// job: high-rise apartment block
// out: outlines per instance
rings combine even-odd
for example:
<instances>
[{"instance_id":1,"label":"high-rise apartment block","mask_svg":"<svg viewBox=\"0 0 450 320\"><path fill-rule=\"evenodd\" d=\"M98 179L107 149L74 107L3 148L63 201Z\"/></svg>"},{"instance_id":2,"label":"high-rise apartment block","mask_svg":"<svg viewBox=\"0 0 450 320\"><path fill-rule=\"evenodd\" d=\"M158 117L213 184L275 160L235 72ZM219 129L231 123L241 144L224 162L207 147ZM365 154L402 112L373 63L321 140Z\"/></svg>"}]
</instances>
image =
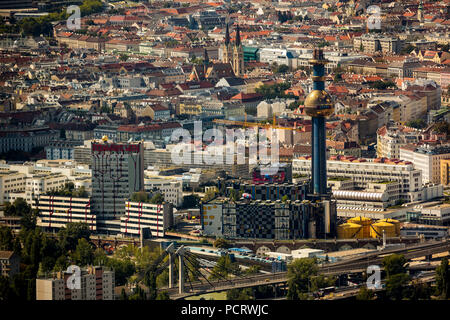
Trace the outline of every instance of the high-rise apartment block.
<instances>
[{"instance_id":1,"label":"high-rise apartment block","mask_svg":"<svg viewBox=\"0 0 450 320\"><path fill-rule=\"evenodd\" d=\"M144 190L143 151L143 143L125 143L121 144L113 143L109 143L106 137L100 142L93 142L91 146L92 150L92 210L97 218L97 225L99 232L108 231L108 233L116 233L120 232L120 218L125 212L125 200L129 198L132 193Z\"/></svg>"}]
</instances>

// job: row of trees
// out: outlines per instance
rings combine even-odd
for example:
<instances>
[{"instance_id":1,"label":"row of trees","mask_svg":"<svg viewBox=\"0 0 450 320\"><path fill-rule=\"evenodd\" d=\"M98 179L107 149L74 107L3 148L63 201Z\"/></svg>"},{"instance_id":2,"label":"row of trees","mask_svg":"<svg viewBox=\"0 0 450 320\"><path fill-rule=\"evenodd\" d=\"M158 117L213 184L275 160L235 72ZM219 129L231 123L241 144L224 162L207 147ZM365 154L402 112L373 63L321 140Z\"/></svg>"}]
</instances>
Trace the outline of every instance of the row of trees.
<instances>
[{"instance_id":1,"label":"row of trees","mask_svg":"<svg viewBox=\"0 0 450 320\"><path fill-rule=\"evenodd\" d=\"M19 31L25 36L40 36L41 34L45 36L51 36L53 31L52 22L66 20L70 17L65 8L59 12L54 12L42 17L36 18L25 18L18 22L17 21L17 25L13 31ZM84 0L80 6L80 10L81 16L85 16L93 13L97 13L102 11L103 5L100 0Z\"/></svg>"},{"instance_id":2,"label":"row of trees","mask_svg":"<svg viewBox=\"0 0 450 320\"><path fill-rule=\"evenodd\" d=\"M151 196L150 194L144 191L140 191L132 194L131 199L131 201L137 202L141 202L155 204L162 204L164 201L164 196L160 193L158 192Z\"/></svg>"},{"instance_id":3,"label":"row of trees","mask_svg":"<svg viewBox=\"0 0 450 320\"><path fill-rule=\"evenodd\" d=\"M55 196L72 197L84 198L88 197L89 194L83 186L79 188L75 188L74 183L72 182L67 182L64 187L58 190L51 191L47 192L47 195Z\"/></svg>"},{"instance_id":4,"label":"row of trees","mask_svg":"<svg viewBox=\"0 0 450 320\"><path fill-rule=\"evenodd\" d=\"M255 89L256 93L257 93L261 94L265 100L269 99L290 97L289 95L285 94L285 90L289 89L291 85L287 82L282 82L284 83L278 83L271 85L263 85Z\"/></svg>"}]
</instances>

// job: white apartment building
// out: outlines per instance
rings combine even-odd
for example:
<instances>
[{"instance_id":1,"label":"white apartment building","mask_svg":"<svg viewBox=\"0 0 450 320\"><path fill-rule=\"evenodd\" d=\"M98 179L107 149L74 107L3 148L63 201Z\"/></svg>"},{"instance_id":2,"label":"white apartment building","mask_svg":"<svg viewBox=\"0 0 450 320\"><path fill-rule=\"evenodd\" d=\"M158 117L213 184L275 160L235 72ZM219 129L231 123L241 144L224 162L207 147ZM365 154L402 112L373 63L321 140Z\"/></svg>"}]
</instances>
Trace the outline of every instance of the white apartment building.
<instances>
[{"instance_id":1,"label":"white apartment building","mask_svg":"<svg viewBox=\"0 0 450 320\"><path fill-rule=\"evenodd\" d=\"M55 191L64 188L65 184L68 182L68 178L64 175L56 173L52 173L46 174L34 174L26 178L25 199L29 205L35 206L35 200L38 199L39 195L44 194L50 191Z\"/></svg>"},{"instance_id":2,"label":"white apartment building","mask_svg":"<svg viewBox=\"0 0 450 320\"><path fill-rule=\"evenodd\" d=\"M423 196L422 185L422 174L420 170L414 168L412 163L406 163L402 161L394 161L378 159L356 159L352 160L327 160L327 173L328 177L334 177L338 178L347 177L353 180L356 188L367 188L369 183L385 181L396 181L400 183L400 197L408 202L421 201ZM306 175L310 176L311 172L311 156L306 157L302 157L293 160L292 174Z\"/></svg>"},{"instance_id":3,"label":"white apartment building","mask_svg":"<svg viewBox=\"0 0 450 320\"><path fill-rule=\"evenodd\" d=\"M143 202L135 202L127 200L125 203L125 214L120 219L120 232L126 236L140 236L143 229L149 228L152 237L164 237L165 231L173 225L173 208L171 203L154 204Z\"/></svg>"},{"instance_id":4,"label":"white apartment building","mask_svg":"<svg viewBox=\"0 0 450 320\"><path fill-rule=\"evenodd\" d=\"M164 197L164 201L171 203L176 207L182 206L183 198L182 181L179 180L172 177L161 176L157 175L146 175L144 179L144 187L146 192L151 192L155 190L159 191Z\"/></svg>"},{"instance_id":5,"label":"white apartment building","mask_svg":"<svg viewBox=\"0 0 450 320\"><path fill-rule=\"evenodd\" d=\"M370 103L379 103L385 101L393 101L398 103L398 105L394 106L392 115L391 120L398 122L404 123L409 121L414 120L419 118L427 113L427 96L409 95L408 96L401 94L397 95L381 94L383 95L378 95L371 100Z\"/></svg>"},{"instance_id":6,"label":"white apartment building","mask_svg":"<svg viewBox=\"0 0 450 320\"><path fill-rule=\"evenodd\" d=\"M11 193L21 193L25 192L26 180L26 175L22 173L15 171L9 171L11 170L4 171L0 167L0 204L4 204L6 202L14 202L15 198Z\"/></svg>"},{"instance_id":7,"label":"white apartment building","mask_svg":"<svg viewBox=\"0 0 450 320\"><path fill-rule=\"evenodd\" d=\"M114 271L106 270L105 267L93 267L91 266L86 269L81 271L81 289L71 289L67 287L67 281L71 274L64 272L59 272L53 275L53 277L49 278L36 279L36 300L115 300L114 287L115 289L115 275Z\"/></svg>"},{"instance_id":8,"label":"white apartment building","mask_svg":"<svg viewBox=\"0 0 450 320\"><path fill-rule=\"evenodd\" d=\"M292 69L293 67L294 53L286 49L278 48L262 48L259 50L260 58L260 62L263 62L271 64L275 63L278 65L285 65Z\"/></svg>"},{"instance_id":9,"label":"white apartment building","mask_svg":"<svg viewBox=\"0 0 450 320\"><path fill-rule=\"evenodd\" d=\"M377 157L383 158L396 159L400 159L400 148L408 144L417 143L422 139L422 133L418 130L413 128L401 126L396 126L390 125L380 127L377 131Z\"/></svg>"},{"instance_id":10,"label":"white apartment building","mask_svg":"<svg viewBox=\"0 0 450 320\"><path fill-rule=\"evenodd\" d=\"M9 202L13 202L18 198L24 198L30 205L34 206L34 201L40 194L44 194L48 191L60 189L69 181L73 182L76 188L83 186L89 193L91 189L91 171L88 169L66 160L41 160L34 163L31 162L23 164L0 164L0 203Z\"/></svg>"},{"instance_id":11,"label":"white apartment building","mask_svg":"<svg viewBox=\"0 0 450 320\"><path fill-rule=\"evenodd\" d=\"M440 160L446 159L450 159L450 146L443 146L433 147L429 145L419 146L421 147L409 146L405 146L400 148L400 159L403 160L413 162L415 169L421 170L422 174L422 179L424 183L434 183L439 184L441 179L440 164Z\"/></svg>"},{"instance_id":12,"label":"white apartment building","mask_svg":"<svg viewBox=\"0 0 450 320\"><path fill-rule=\"evenodd\" d=\"M91 231L96 231L96 216L91 211L91 203L90 198L84 198L60 196L40 195L38 199L38 205L39 215L37 221L37 225L49 231L57 231L62 228L66 227L68 223L86 223Z\"/></svg>"}]
</instances>

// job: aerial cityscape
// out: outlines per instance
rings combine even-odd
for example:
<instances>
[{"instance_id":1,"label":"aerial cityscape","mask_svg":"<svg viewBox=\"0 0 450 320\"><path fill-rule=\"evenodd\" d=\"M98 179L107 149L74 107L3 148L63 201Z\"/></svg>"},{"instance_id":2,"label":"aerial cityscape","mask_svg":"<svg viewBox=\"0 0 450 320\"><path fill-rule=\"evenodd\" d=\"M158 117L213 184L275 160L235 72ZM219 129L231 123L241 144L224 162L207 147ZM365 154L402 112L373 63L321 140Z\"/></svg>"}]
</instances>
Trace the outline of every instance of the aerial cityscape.
<instances>
[{"instance_id":1,"label":"aerial cityscape","mask_svg":"<svg viewBox=\"0 0 450 320\"><path fill-rule=\"evenodd\" d=\"M178 300L185 304L178 315L270 315L270 301L279 300L389 301L450 300L450 0L150 0L118 1L96 0L0 0L0 302L56 300ZM223 310L198 306L200 300L240 300L239 305L228 304ZM263 301L256 305L244 305L241 300Z\"/></svg>"}]
</instances>

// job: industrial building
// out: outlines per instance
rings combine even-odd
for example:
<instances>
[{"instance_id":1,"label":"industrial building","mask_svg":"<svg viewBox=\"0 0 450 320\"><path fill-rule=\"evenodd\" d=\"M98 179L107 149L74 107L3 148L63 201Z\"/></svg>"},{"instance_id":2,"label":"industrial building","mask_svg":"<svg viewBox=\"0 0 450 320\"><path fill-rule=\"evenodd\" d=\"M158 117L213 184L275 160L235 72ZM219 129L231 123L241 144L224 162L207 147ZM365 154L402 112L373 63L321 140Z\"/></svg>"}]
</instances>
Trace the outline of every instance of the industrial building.
<instances>
[{"instance_id":1,"label":"industrial building","mask_svg":"<svg viewBox=\"0 0 450 320\"><path fill-rule=\"evenodd\" d=\"M313 203L310 201L291 201L281 202L280 200L274 201L263 201L259 200L255 201L241 201L233 202L223 199L216 199L201 206L201 222L204 234L228 238L248 238L282 240L317 238L322 238L334 236L335 224L336 219L335 202L329 201L324 201L317 203Z\"/></svg>"},{"instance_id":2,"label":"industrial building","mask_svg":"<svg viewBox=\"0 0 450 320\"><path fill-rule=\"evenodd\" d=\"M441 187L431 185L427 186L422 186L422 171L414 168L411 162L392 159L376 158L378 159L359 159L351 157L331 157L327 162L327 172L330 177L340 178L344 177L349 178L353 181L356 187L363 190L367 188L369 183L377 183L381 181L395 181L400 183L400 198L407 202L425 201L434 198L442 196ZM293 174L310 175L311 162L310 157L301 157L293 160Z\"/></svg>"},{"instance_id":3,"label":"industrial building","mask_svg":"<svg viewBox=\"0 0 450 320\"><path fill-rule=\"evenodd\" d=\"M337 226L337 235L338 239L360 239L377 238L381 238L385 235L387 237L396 237L400 236L400 221L392 219L384 219L376 221L366 217L359 216L347 220L347 222Z\"/></svg>"},{"instance_id":4,"label":"industrial building","mask_svg":"<svg viewBox=\"0 0 450 320\"><path fill-rule=\"evenodd\" d=\"M294 184L290 183L271 183L257 184L249 182L242 182L238 180L229 180L219 179L218 188L220 190L222 185L229 190L231 189L238 190L243 193L246 193L251 195L252 200L268 200L272 201L281 200L285 196L287 196L289 200L293 201L300 200L304 200L306 194L309 189L309 185L308 182L298 183Z\"/></svg>"}]
</instances>

